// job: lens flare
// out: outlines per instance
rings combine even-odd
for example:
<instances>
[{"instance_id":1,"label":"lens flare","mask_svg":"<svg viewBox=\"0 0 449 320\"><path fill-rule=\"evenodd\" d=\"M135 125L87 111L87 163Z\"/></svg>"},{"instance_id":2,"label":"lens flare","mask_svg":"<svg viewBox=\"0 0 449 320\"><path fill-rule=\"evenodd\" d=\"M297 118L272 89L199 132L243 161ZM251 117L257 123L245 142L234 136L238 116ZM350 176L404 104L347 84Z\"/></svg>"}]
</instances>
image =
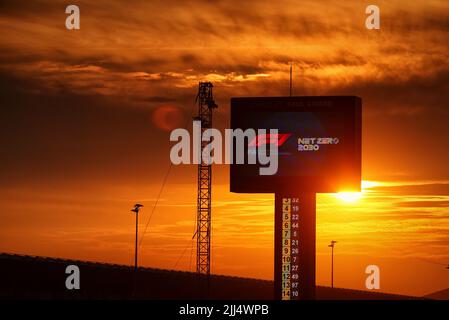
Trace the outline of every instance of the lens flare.
<instances>
[{"instance_id":1,"label":"lens flare","mask_svg":"<svg viewBox=\"0 0 449 320\"><path fill-rule=\"evenodd\" d=\"M163 105L157 107L152 114L152 120L155 125L160 129L164 131L170 131L183 125L184 118L181 109L172 105Z\"/></svg>"}]
</instances>

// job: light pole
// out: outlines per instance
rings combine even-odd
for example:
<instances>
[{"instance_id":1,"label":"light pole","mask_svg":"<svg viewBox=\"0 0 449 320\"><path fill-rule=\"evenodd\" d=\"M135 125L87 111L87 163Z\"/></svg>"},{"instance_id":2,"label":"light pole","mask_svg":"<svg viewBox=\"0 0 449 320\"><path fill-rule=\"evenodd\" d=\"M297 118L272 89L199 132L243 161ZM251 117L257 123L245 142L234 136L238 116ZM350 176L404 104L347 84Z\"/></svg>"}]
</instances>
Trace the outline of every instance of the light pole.
<instances>
[{"instance_id":1,"label":"light pole","mask_svg":"<svg viewBox=\"0 0 449 320\"><path fill-rule=\"evenodd\" d=\"M135 213L136 217L135 236L135 272L137 272L138 264L138 214L141 207L143 207L144 206L138 203L136 204L135 204L133 209L130 210Z\"/></svg>"},{"instance_id":2,"label":"light pole","mask_svg":"<svg viewBox=\"0 0 449 320\"><path fill-rule=\"evenodd\" d=\"M328 247L331 247L332 252L331 255L331 288L335 287L334 286L333 276L334 272L334 265L333 261L334 251L334 247L337 242L337 241L332 240Z\"/></svg>"}]
</instances>

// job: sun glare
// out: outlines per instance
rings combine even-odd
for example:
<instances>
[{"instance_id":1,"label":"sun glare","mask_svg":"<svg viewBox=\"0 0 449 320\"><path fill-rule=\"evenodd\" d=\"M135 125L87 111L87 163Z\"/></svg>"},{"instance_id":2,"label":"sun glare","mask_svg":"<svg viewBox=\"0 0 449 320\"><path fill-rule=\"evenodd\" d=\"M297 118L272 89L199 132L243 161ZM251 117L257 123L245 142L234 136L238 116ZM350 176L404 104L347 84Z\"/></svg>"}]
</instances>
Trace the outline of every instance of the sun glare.
<instances>
[{"instance_id":1,"label":"sun glare","mask_svg":"<svg viewBox=\"0 0 449 320\"><path fill-rule=\"evenodd\" d=\"M340 193L336 193L335 196L336 198L348 203L352 203L357 201L358 200L362 197L362 193L360 192L338 192Z\"/></svg>"},{"instance_id":2,"label":"sun glare","mask_svg":"<svg viewBox=\"0 0 449 320\"><path fill-rule=\"evenodd\" d=\"M339 192L334 194L335 197L340 200L347 203L353 203L361 199L363 195L363 193L370 192L370 190L369 189L380 185L380 183L379 182L363 180L362 183L362 191L360 192Z\"/></svg>"}]
</instances>

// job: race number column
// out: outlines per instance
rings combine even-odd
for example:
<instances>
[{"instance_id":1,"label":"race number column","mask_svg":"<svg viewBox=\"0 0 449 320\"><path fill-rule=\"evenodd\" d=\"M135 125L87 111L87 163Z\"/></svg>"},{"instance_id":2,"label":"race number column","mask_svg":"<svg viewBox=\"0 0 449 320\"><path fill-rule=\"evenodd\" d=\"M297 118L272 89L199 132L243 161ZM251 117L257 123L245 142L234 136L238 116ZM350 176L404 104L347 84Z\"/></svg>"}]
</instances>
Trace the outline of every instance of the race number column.
<instances>
[{"instance_id":1,"label":"race number column","mask_svg":"<svg viewBox=\"0 0 449 320\"><path fill-rule=\"evenodd\" d=\"M286 196L282 194L276 194L275 199L275 295L275 299L289 300L306 299L315 299L315 205L315 194L305 194L297 196Z\"/></svg>"},{"instance_id":2,"label":"race number column","mask_svg":"<svg viewBox=\"0 0 449 320\"><path fill-rule=\"evenodd\" d=\"M282 293L281 300L289 300L299 298L299 276L298 272L299 268L299 215L298 198L287 198L283 197L282 200Z\"/></svg>"}]
</instances>

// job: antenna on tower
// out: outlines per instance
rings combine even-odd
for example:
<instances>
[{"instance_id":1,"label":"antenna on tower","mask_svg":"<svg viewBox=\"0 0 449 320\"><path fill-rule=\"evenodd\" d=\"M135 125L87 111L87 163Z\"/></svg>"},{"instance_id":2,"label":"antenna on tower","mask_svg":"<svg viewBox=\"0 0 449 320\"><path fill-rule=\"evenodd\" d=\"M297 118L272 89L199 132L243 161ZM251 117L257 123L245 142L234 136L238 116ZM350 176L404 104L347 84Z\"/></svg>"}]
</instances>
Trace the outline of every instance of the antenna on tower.
<instances>
[{"instance_id":1,"label":"antenna on tower","mask_svg":"<svg viewBox=\"0 0 449 320\"><path fill-rule=\"evenodd\" d=\"M291 98L292 95L292 62L290 62L290 89L289 94Z\"/></svg>"}]
</instances>

